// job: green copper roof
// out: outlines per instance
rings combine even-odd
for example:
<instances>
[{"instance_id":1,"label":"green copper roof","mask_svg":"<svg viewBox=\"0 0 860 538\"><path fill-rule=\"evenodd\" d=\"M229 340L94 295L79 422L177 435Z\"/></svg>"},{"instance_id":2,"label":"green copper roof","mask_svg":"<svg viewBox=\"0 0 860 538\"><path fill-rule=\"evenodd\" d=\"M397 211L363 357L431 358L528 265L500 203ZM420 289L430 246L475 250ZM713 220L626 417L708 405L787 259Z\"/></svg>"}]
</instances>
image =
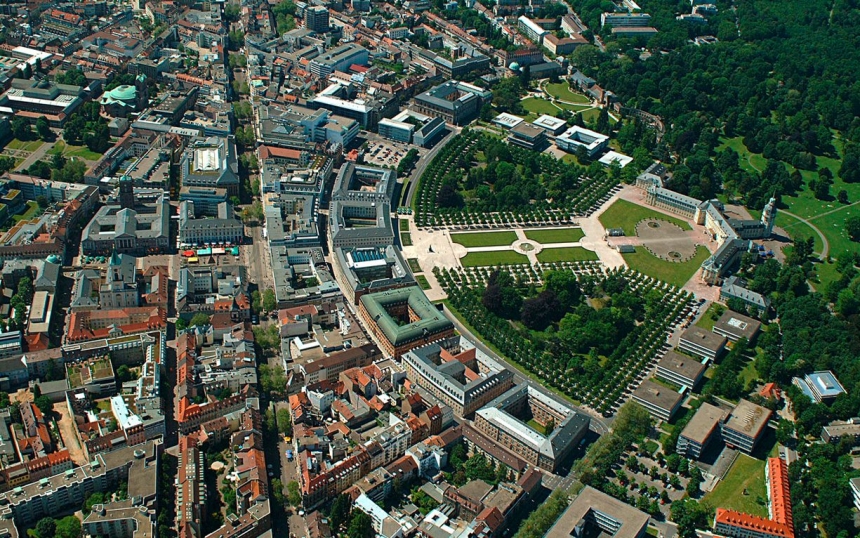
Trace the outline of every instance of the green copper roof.
<instances>
[{"instance_id":1,"label":"green copper roof","mask_svg":"<svg viewBox=\"0 0 860 538\"><path fill-rule=\"evenodd\" d=\"M121 85L113 89L103 95L100 101L102 105L107 105L116 103L123 104L135 101L137 94L137 90L135 86L129 85Z\"/></svg>"},{"instance_id":2,"label":"green copper roof","mask_svg":"<svg viewBox=\"0 0 860 538\"><path fill-rule=\"evenodd\" d=\"M420 288L416 286L411 286L403 288L363 295L360 300L369 315L377 324L385 336L393 345L397 346L453 328L453 324L432 304ZM419 319L412 323L401 325L387 312L390 307L407 303L409 307Z\"/></svg>"}]
</instances>

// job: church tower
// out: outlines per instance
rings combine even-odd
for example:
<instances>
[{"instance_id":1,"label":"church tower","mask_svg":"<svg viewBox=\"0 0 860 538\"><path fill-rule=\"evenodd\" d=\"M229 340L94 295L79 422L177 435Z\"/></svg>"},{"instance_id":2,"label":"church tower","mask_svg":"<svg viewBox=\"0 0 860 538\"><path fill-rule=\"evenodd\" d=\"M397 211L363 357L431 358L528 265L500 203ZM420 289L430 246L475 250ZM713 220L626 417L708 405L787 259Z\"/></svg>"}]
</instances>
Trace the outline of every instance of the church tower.
<instances>
[{"instance_id":1,"label":"church tower","mask_svg":"<svg viewBox=\"0 0 860 538\"><path fill-rule=\"evenodd\" d=\"M765 227L765 237L771 237L777 213L776 199L772 196L764 208L762 213L761 220L762 223Z\"/></svg>"},{"instance_id":2,"label":"church tower","mask_svg":"<svg viewBox=\"0 0 860 538\"><path fill-rule=\"evenodd\" d=\"M121 177L119 184L119 202L122 209L134 209L135 203L133 188L133 183L129 177L125 175Z\"/></svg>"}]
</instances>

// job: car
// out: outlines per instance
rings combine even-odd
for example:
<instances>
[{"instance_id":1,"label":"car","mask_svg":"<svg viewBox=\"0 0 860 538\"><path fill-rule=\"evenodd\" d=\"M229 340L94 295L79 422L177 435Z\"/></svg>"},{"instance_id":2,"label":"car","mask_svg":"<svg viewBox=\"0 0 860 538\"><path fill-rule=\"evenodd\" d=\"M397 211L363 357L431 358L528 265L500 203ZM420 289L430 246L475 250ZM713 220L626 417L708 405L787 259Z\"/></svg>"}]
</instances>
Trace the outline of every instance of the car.
<instances>
[{"instance_id":1,"label":"car","mask_svg":"<svg viewBox=\"0 0 860 538\"><path fill-rule=\"evenodd\" d=\"M257 325L259 324L259 317L255 314L256 315L252 315L251 320L252 324Z\"/></svg>"}]
</instances>

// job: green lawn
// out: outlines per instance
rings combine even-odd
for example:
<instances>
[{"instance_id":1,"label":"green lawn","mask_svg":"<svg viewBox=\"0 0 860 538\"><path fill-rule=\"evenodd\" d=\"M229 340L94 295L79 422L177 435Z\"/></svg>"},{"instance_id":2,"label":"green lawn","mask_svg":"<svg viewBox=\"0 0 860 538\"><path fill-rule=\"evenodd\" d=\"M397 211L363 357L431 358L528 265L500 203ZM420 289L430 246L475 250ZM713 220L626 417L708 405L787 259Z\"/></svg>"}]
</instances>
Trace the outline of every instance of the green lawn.
<instances>
[{"instance_id":1,"label":"green lawn","mask_svg":"<svg viewBox=\"0 0 860 538\"><path fill-rule=\"evenodd\" d=\"M509 250L500 251L473 252L460 259L460 261L463 267L493 266L504 265L529 264L528 259L525 255Z\"/></svg>"},{"instance_id":2,"label":"green lawn","mask_svg":"<svg viewBox=\"0 0 860 538\"><path fill-rule=\"evenodd\" d=\"M428 290L432 287L431 286L427 278L423 275L417 275L415 278L417 283L418 283L422 290Z\"/></svg>"},{"instance_id":3,"label":"green lawn","mask_svg":"<svg viewBox=\"0 0 860 538\"><path fill-rule=\"evenodd\" d=\"M548 431L546 427L538 422L534 419L530 419L527 423L527 425L543 436L547 436L552 431L550 430Z\"/></svg>"},{"instance_id":4,"label":"green lawn","mask_svg":"<svg viewBox=\"0 0 860 538\"><path fill-rule=\"evenodd\" d=\"M823 216L810 221L827 237L830 247L829 255L835 258L840 254L847 251L856 251L860 250L860 244L851 240L848 235L845 228L845 223L847 219L853 216L860 216L860 205L855 205L844 209L838 212Z\"/></svg>"},{"instance_id":5,"label":"green lawn","mask_svg":"<svg viewBox=\"0 0 860 538\"><path fill-rule=\"evenodd\" d=\"M67 146L63 154L66 157L75 157L90 161L98 161L103 155L90 150L85 146Z\"/></svg>"},{"instance_id":6,"label":"green lawn","mask_svg":"<svg viewBox=\"0 0 860 538\"><path fill-rule=\"evenodd\" d=\"M409 231L409 221L405 219L400 219L399 222L399 229L402 231Z\"/></svg>"},{"instance_id":7,"label":"green lawn","mask_svg":"<svg viewBox=\"0 0 860 538\"><path fill-rule=\"evenodd\" d=\"M768 517L767 506L758 503L756 498L767 499L764 471L765 471L765 462L746 455L740 454L725 478L717 486L713 491L704 496L704 500L709 502L712 506L736 510L753 515Z\"/></svg>"},{"instance_id":8,"label":"green lawn","mask_svg":"<svg viewBox=\"0 0 860 538\"><path fill-rule=\"evenodd\" d=\"M26 202L27 209L22 213L12 216L12 219L17 222L24 220L28 220L33 218L39 213L40 209L37 203L33 200Z\"/></svg>"},{"instance_id":9,"label":"green lawn","mask_svg":"<svg viewBox=\"0 0 860 538\"><path fill-rule=\"evenodd\" d=\"M506 246L511 244L517 240L517 234L512 231L502 231L498 232L457 233L451 235L452 242L460 244L467 248L495 246Z\"/></svg>"},{"instance_id":10,"label":"green lawn","mask_svg":"<svg viewBox=\"0 0 860 538\"><path fill-rule=\"evenodd\" d=\"M539 262L544 263L575 261L587 261L599 259L595 252L581 247L563 247L561 248L546 248L539 252L536 256Z\"/></svg>"},{"instance_id":11,"label":"green lawn","mask_svg":"<svg viewBox=\"0 0 860 538\"><path fill-rule=\"evenodd\" d=\"M25 151L29 152L33 152L40 148L44 142L40 140L24 141L16 139L12 139L5 146L7 149Z\"/></svg>"},{"instance_id":12,"label":"green lawn","mask_svg":"<svg viewBox=\"0 0 860 538\"><path fill-rule=\"evenodd\" d=\"M703 316L697 321L696 326L697 326L711 332L716 322L725 310L725 307L717 303L712 303Z\"/></svg>"},{"instance_id":13,"label":"green lawn","mask_svg":"<svg viewBox=\"0 0 860 538\"><path fill-rule=\"evenodd\" d=\"M655 218L675 224L685 230L692 230L691 226L686 222L674 217L668 216L649 208L632 203L625 200L618 200L598 217L604 228L622 228L627 236L635 236L635 227L637 223L644 219Z\"/></svg>"},{"instance_id":14,"label":"green lawn","mask_svg":"<svg viewBox=\"0 0 860 538\"><path fill-rule=\"evenodd\" d=\"M622 254L629 267L642 273L662 280L680 288L694 275L701 265L710 255L708 250L704 246L698 245L695 257L685 262L669 262L656 257L642 248L637 248L637 252L630 254Z\"/></svg>"},{"instance_id":15,"label":"green lawn","mask_svg":"<svg viewBox=\"0 0 860 538\"><path fill-rule=\"evenodd\" d=\"M559 108L554 105L550 102L544 99L531 97L521 101L523 108L528 111L539 116L540 115L545 114L554 116L560 112Z\"/></svg>"},{"instance_id":16,"label":"green lawn","mask_svg":"<svg viewBox=\"0 0 860 538\"><path fill-rule=\"evenodd\" d=\"M418 259L412 258L411 258L407 260L407 262L411 271L414 273L418 273L423 272L423 270L420 266Z\"/></svg>"},{"instance_id":17,"label":"green lawn","mask_svg":"<svg viewBox=\"0 0 860 538\"><path fill-rule=\"evenodd\" d=\"M562 82L554 84L548 84L545 86L546 92L556 98L573 103L582 104L590 104L590 100L585 96L579 93L575 93L571 90L566 82Z\"/></svg>"},{"instance_id":18,"label":"green lawn","mask_svg":"<svg viewBox=\"0 0 860 538\"><path fill-rule=\"evenodd\" d=\"M758 372L755 367L755 363L753 360L749 360L740 373L739 376L745 385L754 380L759 378Z\"/></svg>"},{"instance_id":19,"label":"green lawn","mask_svg":"<svg viewBox=\"0 0 860 538\"><path fill-rule=\"evenodd\" d=\"M585 235L580 228L562 228L558 229L532 230L524 231L527 238L542 244L564 243L571 242L579 242Z\"/></svg>"},{"instance_id":20,"label":"green lawn","mask_svg":"<svg viewBox=\"0 0 860 538\"><path fill-rule=\"evenodd\" d=\"M401 242L402 246L412 246L411 235L410 233L401 233L400 236L401 238Z\"/></svg>"},{"instance_id":21,"label":"green lawn","mask_svg":"<svg viewBox=\"0 0 860 538\"><path fill-rule=\"evenodd\" d=\"M90 150L85 146L68 145L62 140L58 140L54 146L48 151L48 154L53 155L61 154L68 158L75 157L91 161L98 161L103 155Z\"/></svg>"},{"instance_id":22,"label":"green lawn","mask_svg":"<svg viewBox=\"0 0 860 538\"><path fill-rule=\"evenodd\" d=\"M581 113L583 120L587 122L591 122L596 121L600 113L600 109L596 108L592 108L585 110ZM611 118L610 120L611 124L612 122Z\"/></svg>"}]
</instances>

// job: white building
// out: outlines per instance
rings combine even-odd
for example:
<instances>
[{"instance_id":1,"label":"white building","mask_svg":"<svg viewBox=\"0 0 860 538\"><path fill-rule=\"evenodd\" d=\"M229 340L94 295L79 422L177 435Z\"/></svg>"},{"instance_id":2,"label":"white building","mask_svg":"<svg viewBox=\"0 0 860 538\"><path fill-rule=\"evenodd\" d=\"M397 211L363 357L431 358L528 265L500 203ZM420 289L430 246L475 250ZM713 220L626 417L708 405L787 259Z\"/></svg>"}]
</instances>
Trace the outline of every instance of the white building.
<instances>
[{"instance_id":1,"label":"white building","mask_svg":"<svg viewBox=\"0 0 860 538\"><path fill-rule=\"evenodd\" d=\"M609 137L600 133L577 126L572 127L556 138L556 144L559 149L571 153L575 153L579 147L584 147L589 157L593 157L605 149L608 145Z\"/></svg>"}]
</instances>

